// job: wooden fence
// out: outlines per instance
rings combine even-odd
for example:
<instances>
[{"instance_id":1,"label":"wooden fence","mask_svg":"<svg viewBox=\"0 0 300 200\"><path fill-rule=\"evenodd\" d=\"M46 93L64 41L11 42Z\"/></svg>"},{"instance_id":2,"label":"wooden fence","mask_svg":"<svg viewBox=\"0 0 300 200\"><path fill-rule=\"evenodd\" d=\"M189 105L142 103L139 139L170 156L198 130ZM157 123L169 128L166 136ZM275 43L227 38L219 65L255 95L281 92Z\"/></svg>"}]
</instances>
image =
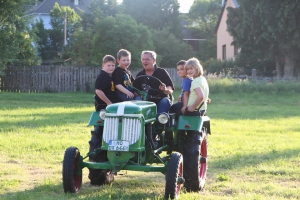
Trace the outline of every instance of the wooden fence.
<instances>
[{"instance_id":1,"label":"wooden fence","mask_svg":"<svg viewBox=\"0 0 300 200\"><path fill-rule=\"evenodd\" d=\"M102 67L71 66L46 66L34 66L18 67L14 66L12 67L8 67L5 72L5 76L0 77L0 91L23 92L73 92L78 91L85 92L89 92L94 90L95 81ZM179 83L180 79L177 74L175 67L170 69L166 69L169 73L174 83ZM131 71L134 77L140 69L138 70L133 70Z\"/></svg>"}]
</instances>

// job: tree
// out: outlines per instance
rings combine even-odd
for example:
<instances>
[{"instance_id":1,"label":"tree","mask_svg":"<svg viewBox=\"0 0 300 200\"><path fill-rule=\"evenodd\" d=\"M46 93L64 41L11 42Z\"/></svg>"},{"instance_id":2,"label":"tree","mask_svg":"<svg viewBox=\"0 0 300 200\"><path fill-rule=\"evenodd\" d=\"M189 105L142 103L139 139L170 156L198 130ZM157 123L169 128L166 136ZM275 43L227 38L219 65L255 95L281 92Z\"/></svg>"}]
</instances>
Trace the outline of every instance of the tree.
<instances>
[{"instance_id":1,"label":"tree","mask_svg":"<svg viewBox=\"0 0 300 200\"><path fill-rule=\"evenodd\" d=\"M257 59L263 60L270 58L276 61L278 77L280 74L280 61L283 56L284 60L284 76L288 78L293 76L294 60L296 55L300 48L300 26L299 22L300 12L300 5L299 1L264 0L265 1L253 0L254 1L239 0L240 7L236 9L228 8L228 19L227 21L229 33L233 36L235 45L241 48L241 54L248 55L252 54L261 55Z\"/></svg>"},{"instance_id":2,"label":"tree","mask_svg":"<svg viewBox=\"0 0 300 200\"><path fill-rule=\"evenodd\" d=\"M119 5L117 1L118 0L93 0L90 5L89 8L93 16L99 19L102 19L109 16L115 16L116 14L120 14L121 7Z\"/></svg>"},{"instance_id":3,"label":"tree","mask_svg":"<svg viewBox=\"0 0 300 200\"><path fill-rule=\"evenodd\" d=\"M38 58L35 54L35 50L32 44L35 37L34 32L31 31L28 25L28 21L29 19L26 15L26 7L24 6L32 2L28 0L21 0L19 1L0 1L0 53L1 57L0 62L0 72L5 68L7 64L24 64L33 65L39 62Z\"/></svg>"},{"instance_id":4,"label":"tree","mask_svg":"<svg viewBox=\"0 0 300 200\"><path fill-rule=\"evenodd\" d=\"M37 41L38 45L38 52L41 57L44 61L48 60L52 60L54 58L58 56L58 52L64 52L64 39L65 19L66 21L66 42L70 42L70 37L76 30L81 28L80 21L80 17L74 10L69 7L61 7L56 2L51 11L50 15L51 19L50 22L52 29L45 29L43 20L41 19L33 24L32 25L33 29L38 37Z\"/></svg>"},{"instance_id":5,"label":"tree","mask_svg":"<svg viewBox=\"0 0 300 200\"><path fill-rule=\"evenodd\" d=\"M161 30L165 28L168 28L172 34L179 38L181 37L181 25L179 17L179 4L177 0L146 0L148 1L142 0L123 0L122 6L124 6L123 10L124 14L130 15L132 17L138 22L136 23L141 23L151 29Z\"/></svg>"},{"instance_id":6,"label":"tree","mask_svg":"<svg viewBox=\"0 0 300 200\"><path fill-rule=\"evenodd\" d=\"M38 54L41 58L43 60L49 60L53 57L55 57L51 54L52 50L51 43L49 36L50 31L44 28L44 21L41 19L33 24L32 25L32 29L36 32L37 38L36 43L38 44L37 47Z\"/></svg>"},{"instance_id":7,"label":"tree","mask_svg":"<svg viewBox=\"0 0 300 200\"><path fill-rule=\"evenodd\" d=\"M51 18L50 23L52 27L52 28L49 35L52 48L52 51L61 51L63 50L64 42L64 31L65 21L66 19L67 27L67 38L65 39L69 40L69 36L79 27L80 16L72 9L68 6L69 7L60 7L58 3L55 3L54 7L53 8L50 13Z\"/></svg>"},{"instance_id":8,"label":"tree","mask_svg":"<svg viewBox=\"0 0 300 200\"><path fill-rule=\"evenodd\" d=\"M219 13L220 15L221 8L218 4L220 0L196 0L192 6L189 12L186 17L186 20L191 24L188 28L190 32L194 35L196 35L202 39L206 40L199 42L199 51L197 56L200 60L205 61L216 57L216 36L214 35L215 27L218 21Z\"/></svg>"},{"instance_id":9,"label":"tree","mask_svg":"<svg viewBox=\"0 0 300 200\"><path fill-rule=\"evenodd\" d=\"M158 55L158 64L163 67L166 68L174 68L179 60L185 59L186 60L192 57L196 56L196 52L193 51L192 47L181 40L177 38L166 29L162 30L157 30L153 31L153 41L155 48L155 50Z\"/></svg>"},{"instance_id":10,"label":"tree","mask_svg":"<svg viewBox=\"0 0 300 200\"><path fill-rule=\"evenodd\" d=\"M104 10L103 10L106 5L103 0L95 0L91 6L91 14L84 14L82 18L83 29L79 30L72 35L70 41L67 46L67 53L77 64L100 65L102 61L103 56L107 54L116 55L116 53L119 49L124 48L132 52L132 61L131 68L139 68L141 64L140 61L140 53L144 50L154 50L159 54L158 63L163 64L163 67L174 67L179 59L187 59L195 55L191 47L185 43L179 38L174 35L170 26L163 27L162 29L150 29L143 24L137 22L135 19L128 15L122 14L116 14L121 10L126 8L122 5L105 14Z\"/></svg>"},{"instance_id":11,"label":"tree","mask_svg":"<svg viewBox=\"0 0 300 200\"><path fill-rule=\"evenodd\" d=\"M148 28L140 23L139 26L134 19L127 15L120 14L116 14L116 17L111 16L96 22L94 27L89 29L76 32L72 38L73 40L67 47L69 55L73 56L72 59L79 63L82 63L96 65L101 65L102 59L106 54L110 54L115 56L119 49L123 48L129 50L132 55L132 61L131 68L139 68L140 64L140 54L142 50L149 49L154 49L152 41L152 36ZM80 57L82 52L85 58L79 61L78 62L78 57ZM86 40L83 40L85 36Z\"/></svg>"},{"instance_id":12,"label":"tree","mask_svg":"<svg viewBox=\"0 0 300 200\"><path fill-rule=\"evenodd\" d=\"M89 28L84 30L79 30L75 32L71 35L70 40L66 47L66 51L64 56L70 58L73 63L77 65L92 65L93 62L92 57L92 40L95 34L93 30Z\"/></svg>"}]
</instances>

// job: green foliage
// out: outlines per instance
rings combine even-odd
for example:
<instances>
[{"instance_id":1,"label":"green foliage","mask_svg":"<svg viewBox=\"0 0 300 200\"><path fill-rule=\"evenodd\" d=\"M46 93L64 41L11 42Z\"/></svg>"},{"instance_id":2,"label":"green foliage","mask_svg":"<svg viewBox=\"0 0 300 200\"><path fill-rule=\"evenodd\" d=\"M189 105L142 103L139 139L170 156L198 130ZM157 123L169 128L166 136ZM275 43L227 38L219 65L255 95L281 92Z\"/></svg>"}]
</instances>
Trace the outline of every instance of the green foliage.
<instances>
[{"instance_id":1,"label":"green foliage","mask_svg":"<svg viewBox=\"0 0 300 200\"><path fill-rule=\"evenodd\" d=\"M44 61L50 61L48 60L56 61L60 60L60 56L59 58L58 52L63 52L64 48L64 39L65 19L66 21L66 42L69 42L72 35L76 30L80 29L80 17L74 10L69 7L61 7L56 2L50 14L51 18L50 24L51 22L52 29L45 29L43 20L41 19L33 24L32 25L33 29L36 33L38 37L37 41L38 45L38 50L39 54ZM69 55L64 55L67 56Z\"/></svg>"},{"instance_id":2,"label":"green foliage","mask_svg":"<svg viewBox=\"0 0 300 200\"><path fill-rule=\"evenodd\" d=\"M220 174L217 176L217 180L222 182L223 181L230 181L230 177L228 175L224 174Z\"/></svg>"},{"instance_id":3,"label":"green foliage","mask_svg":"<svg viewBox=\"0 0 300 200\"><path fill-rule=\"evenodd\" d=\"M204 70L206 70L207 73L218 74L220 74L222 71L222 61L218 59L214 59L210 58L212 59L206 61L203 66Z\"/></svg>"},{"instance_id":4,"label":"green foliage","mask_svg":"<svg viewBox=\"0 0 300 200\"><path fill-rule=\"evenodd\" d=\"M226 76L231 76L246 75L250 76L252 74L252 70L256 68L256 74L257 76L272 77L274 76L275 65L274 61L270 60L258 60L256 55L251 55L247 56L244 54L238 56L235 60L231 59L224 60L222 61L218 59L211 59L206 61L203 66L207 73L218 75L222 74Z\"/></svg>"},{"instance_id":5,"label":"green foliage","mask_svg":"<svg viewBox=\"0 0 300 200\"><path fill-rule=\"evenodd\" d=\"M79 23L80 17L74 10L69 7L60 7L58 3L55 3L54 7L53 8L50 13L51 18L50 23L52 27L53 28L49 30L49 37L52 51L61 51L63 50L64 42L64 31L65 21L67 24L67 31L66 29L67 34L66 39L69 40L69 36L77 29L79 28Z\"/></svg>"},{"instance_id":6,"label":"green foliage","mask_svg":"<svg viewBox=\"0 0 300 200\"><path fill-rule=\"evenodd\" d=\"M258 59L262 60L278 58L285 59L284 74L285 77L293 76L294 71L294 64L293 60L297 57L296 54L300 49L300 34L299 36L300 28L299 16L300 10L300 4L296 1L291 2L276 0L268 0L264 1L254 0L255 1L239 0L240 7L236 9L228 8L228 18L227 22L228 26L228 30L234 39L233 44L242 49L241 54L248 56L252 54L256 55ZM278 67L281 65L278 65L277 72L282 70Z\"/></svg>"},{"instance_id":7,"label":"green foliage","mask_svg":"<svg viewBox=\"0 0 300 200\"><path fill-rule=\"evenodd\" d=\"M67 46L66 47L65 57L71 58L72 64L81 65L88 65L88 66L92 65L92 56L91 58L92 52L91 54L92 48L92 39L94 35L94 34L92 30L88 29L89 30L79 30L75 32L70 36L70 40Z\"/></svg>"},{"instance_id":8,"label":"green foliage","mask_svg":"<svg viewBox=\"0 0 300 200\"><path fill-rule=\"evenodd\" d=\"M20 65L24 64L29 65L33 65L38 63L38 59L35 54L35 50L32 44L34 40L35 36L33 32L29 29L28 22L29 18L26 16L25 7L24 5L31 3L33 1L27 0L22 0L18 1L0 1L0 47L1 45L0 52L1 57L0 62L0 72L5 68L7 64L11 64Z\"/></svg>"},{"instance_id":9,"label":"green foliage","mask_svg":"<svg viewBox=\"0 0 300 200\"><path fill-rule=\"evenodd\" d=\"M205 61L209 60L211 58L216 58L216 37L214 33L216 24L217 24L219 15L221 11L221 7L217 4L221 2L217 0L205 1L207 0L199 0L195 1L185 19L191 24L188 26L188 30L194 35L201 39L205 39L205 41L199 41L199 51L197 56L200 60Z\"/></svg>"},{"instance_id":10,"label":"green foliage","mask_svg":"<svg viewBox=\"0 0 300 200\"><path fill-rule=\"evenodd\" d=\"M176 67L176 64L178 61L183 59L186 60L192 57L196 54L190 46L184 42L177 38L166 29L159 31L157 31L153 30L153 41L155 48L155 50L158 55L158 59L159 59L158 63L161 67L168 68L172 68Z\"/></svg>"},{"instance_id":11,"label":"green foliage","mask_svg":"<svg viewBox=\"0 0 300 200\"><path fill-rule=\"evenodd\" d=\"M102 19L109 16L115 16L116 14L120 14L121 9L120 6L118 6L117 0L93 0L90 5L89 8L91 12L92 16L94 16L97 20Z\"/></svg>"},{"instance_id":12,"label":"green foliage","mask_svg":"<svg viewBox=\"0 0 300 200\"><path fill-rule=\"evenodd\" d=\"M135 20L129 16L121 14L117 14L116 17L108 17L99 22L95 26L95 32L98 33L94 35L92 42L92 63L96 65L100 65L102 63L102 59L106 54L110 54L115 56L119 49L123 48L129 50L132 55L132 60L131 68L139 68L140 64L140 54L142 50L149 49L154 49L151 38L151 34L147 27L141 24L137 24Z\"/></svg>"},{"instance_id":13,"label":"green foliage","mask_svg":"<svg viewBox=\"0 0 300 200\"><path fill-rule=\"evenodd\" d=\"M208 81L210 89L210 93L213 94L223 93L228 94L238 94L243 95L244 93L247 94L257 94L262 95L266 94L283 95L294 95L298 93L300 93L300 83L298 82L274 82L264 81L266 82L261 81L255 82L248 79L244 80L236 79L225 78L222 78L218 79L208 79Z\"/></svg>"},{"instance_id":14,"label":"green foliage","mask_svg":"<svg viewBox=\"0 0 300 200\"><path fill-rule=\"evenodd\" d=\"M209 59L211 60L207 60L204 64L204 66L203 66L207 73L212 74L218 75L222 74L228 76L237 75L240 73L236 71L235 63L236 62L231 59L226 60L222 61L218 59Z\"/></svg>"},{"instance_id":15,"label":"green foliage","mask_svg":"<svg viewBox=\"0 0 300 200\"><path fill-rule=\"evenodd\" d=\"M37 38L38 38L36 42L37 42L37 50L39 55L42 59L43 60L50 60L54 57L57 56L57 52L52 52L51 41L50 43L49 37L49 33L50 31L44 28L44 23L42 19L38 20L40 21L36 21L33 25L32 23L32 30L36 32Z\"/></svg>"},{"instance_id":16,"label":"green foliage","mask_svg":"<svg viewBox=\"0 0 300 200\"><path fill-rule=\"evenodd\" d=\"M122 4L124 7L124 14L130 15L132 17L138 22L136 23L141 23L146 26L150 29L162 30L163 29L168 28L172 34L176 37L180 38L181 34L181 28L179 16L179 4L177 0L146 0L148 1L142 0L123 0Z\"/></svg>"},{"instance_id":17,"label":"green foliage","mask_svg":"<svg viewBox=\"0 0 300 200\"><path fill-rule=\"evenodd\" d=\"M274 60L266 59L262 59L260 60L256 54L247 55L243 54L240 54L236 59L234 63L236 68L237 67L240 71L240 74L244 74L251 75L251 73L252 69L256 69L256 72L257 76L265 76L272 77L275 75L272 73L275 69L276 71Z\"/></svg>"},{"instance_id":18,"label":"green foliage","mask_svg":"<svg viewBox=\"0 0 300 200\"><path fill-rule=\"evenodd\" d=\"M157 1L151 3L138 0L134 1L125 1L119 6L113 1L94 0L90 5L91 14L85 13L82 16L82 25L83 29L74 32L66 48L66 57L71 57L74 62L78 65L100 65L104 55L110 54L115 56L117 51L121 48L128 49L132 54L132 60L131 69L140 68L140 53L144 50L155 50L159 55L157 62L165 67L174 67L178 60L183 59L187 59L196 55L190 47L181 41L178 37L177 29L181 32L181 28L180 23L175 20L179 20L178 7L178 2L173 0ZM122 12L127 14L119 14L117 14ZM168 12L161 12L164 11L168 10Z\"/></svg>"}]
</instances>

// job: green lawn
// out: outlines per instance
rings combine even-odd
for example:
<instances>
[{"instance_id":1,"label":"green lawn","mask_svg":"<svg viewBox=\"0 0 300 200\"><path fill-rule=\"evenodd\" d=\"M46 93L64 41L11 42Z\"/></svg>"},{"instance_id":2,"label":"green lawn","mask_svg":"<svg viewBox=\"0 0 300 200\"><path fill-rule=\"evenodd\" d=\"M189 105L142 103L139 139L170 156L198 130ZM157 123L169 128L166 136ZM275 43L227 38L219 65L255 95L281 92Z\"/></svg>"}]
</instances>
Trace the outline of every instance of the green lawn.
<instances>
[{"instance_id":1,"label":"green lawn","mask_svg":"<svg viewBox=\"0 0 300 200\"><path fill-rule=\"evenodd\" d=\"M83 93L10 93L0 92L0 199L115 199L163 199L164 187L164 176L159 173L146 173L127 171L122 171L116 177L112 185L98 187L90 186L87 176L88 170L84 169L83 187L79 194L71 195L64 195L62 185L62 161L65 149L70 146L75 146L79 148L82 155L87 154L91 128L86 126L93 108L93 94ZM207 114L211 119L211 127L212 133L209 137L209 149L208 172L205 190L198 193L186 193L183 189L179 199L300 199L300 148L299 144L300 138L300 94L293 92L283 94L254 91L253 93L247 92L230 93L218 92L212 84L210 97L213 101L209 106ZM178 92L173 96L178 97Z\"/></svg>"}]
</instances>

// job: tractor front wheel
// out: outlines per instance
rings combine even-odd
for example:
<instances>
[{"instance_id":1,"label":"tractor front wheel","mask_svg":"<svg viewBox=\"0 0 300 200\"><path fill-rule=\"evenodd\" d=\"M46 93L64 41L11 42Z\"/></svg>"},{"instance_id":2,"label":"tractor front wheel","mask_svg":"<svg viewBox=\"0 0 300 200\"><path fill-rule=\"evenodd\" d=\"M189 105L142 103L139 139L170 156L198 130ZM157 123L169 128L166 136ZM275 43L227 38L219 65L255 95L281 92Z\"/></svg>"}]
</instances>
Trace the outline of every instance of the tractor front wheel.
<instances>
[{"instance_id":1,"label":"tractor front wheel","mask_svg":"<svg viewBox=\"0 0 300 200\"><path fill-rule=\"evenodd\" d=\"M184 174L185 182L184 186L189 193L191 191L196 192L201 190L204 188L206 176L207 168L207 135L205 130L202 130L202 133L198 132L199 131L188 132L185 139L184 144L184 150L183 154L184 164Z\"/></svg>"},{"instance_id":2,"label":"tractor front wheel","mask_svg":"<svg viewBox=\"0 0 300 200\"><path fill-rule=\"evenodd\" d=\"M80 191L82 184L82 167L81 169L79 165L80 157L80 153L77 147L69 147L65 152L63 163L62 175L64 192L67 193L76 193Z\"/></svg>"},{"instance_id":3,"label":"tractor front wheel","mask_svg":"<svg viewBox=\"0 0 300 200\"><path fill-rule=\"evenodd\" d=\"M181 154L176 152L174 153L172 153L168 169L166 176L165 198L166 199L177 199L179 196L181 188L181 184L182 185L184 181L183 176L183 159Z\"/></svg>"}]
</instances>

